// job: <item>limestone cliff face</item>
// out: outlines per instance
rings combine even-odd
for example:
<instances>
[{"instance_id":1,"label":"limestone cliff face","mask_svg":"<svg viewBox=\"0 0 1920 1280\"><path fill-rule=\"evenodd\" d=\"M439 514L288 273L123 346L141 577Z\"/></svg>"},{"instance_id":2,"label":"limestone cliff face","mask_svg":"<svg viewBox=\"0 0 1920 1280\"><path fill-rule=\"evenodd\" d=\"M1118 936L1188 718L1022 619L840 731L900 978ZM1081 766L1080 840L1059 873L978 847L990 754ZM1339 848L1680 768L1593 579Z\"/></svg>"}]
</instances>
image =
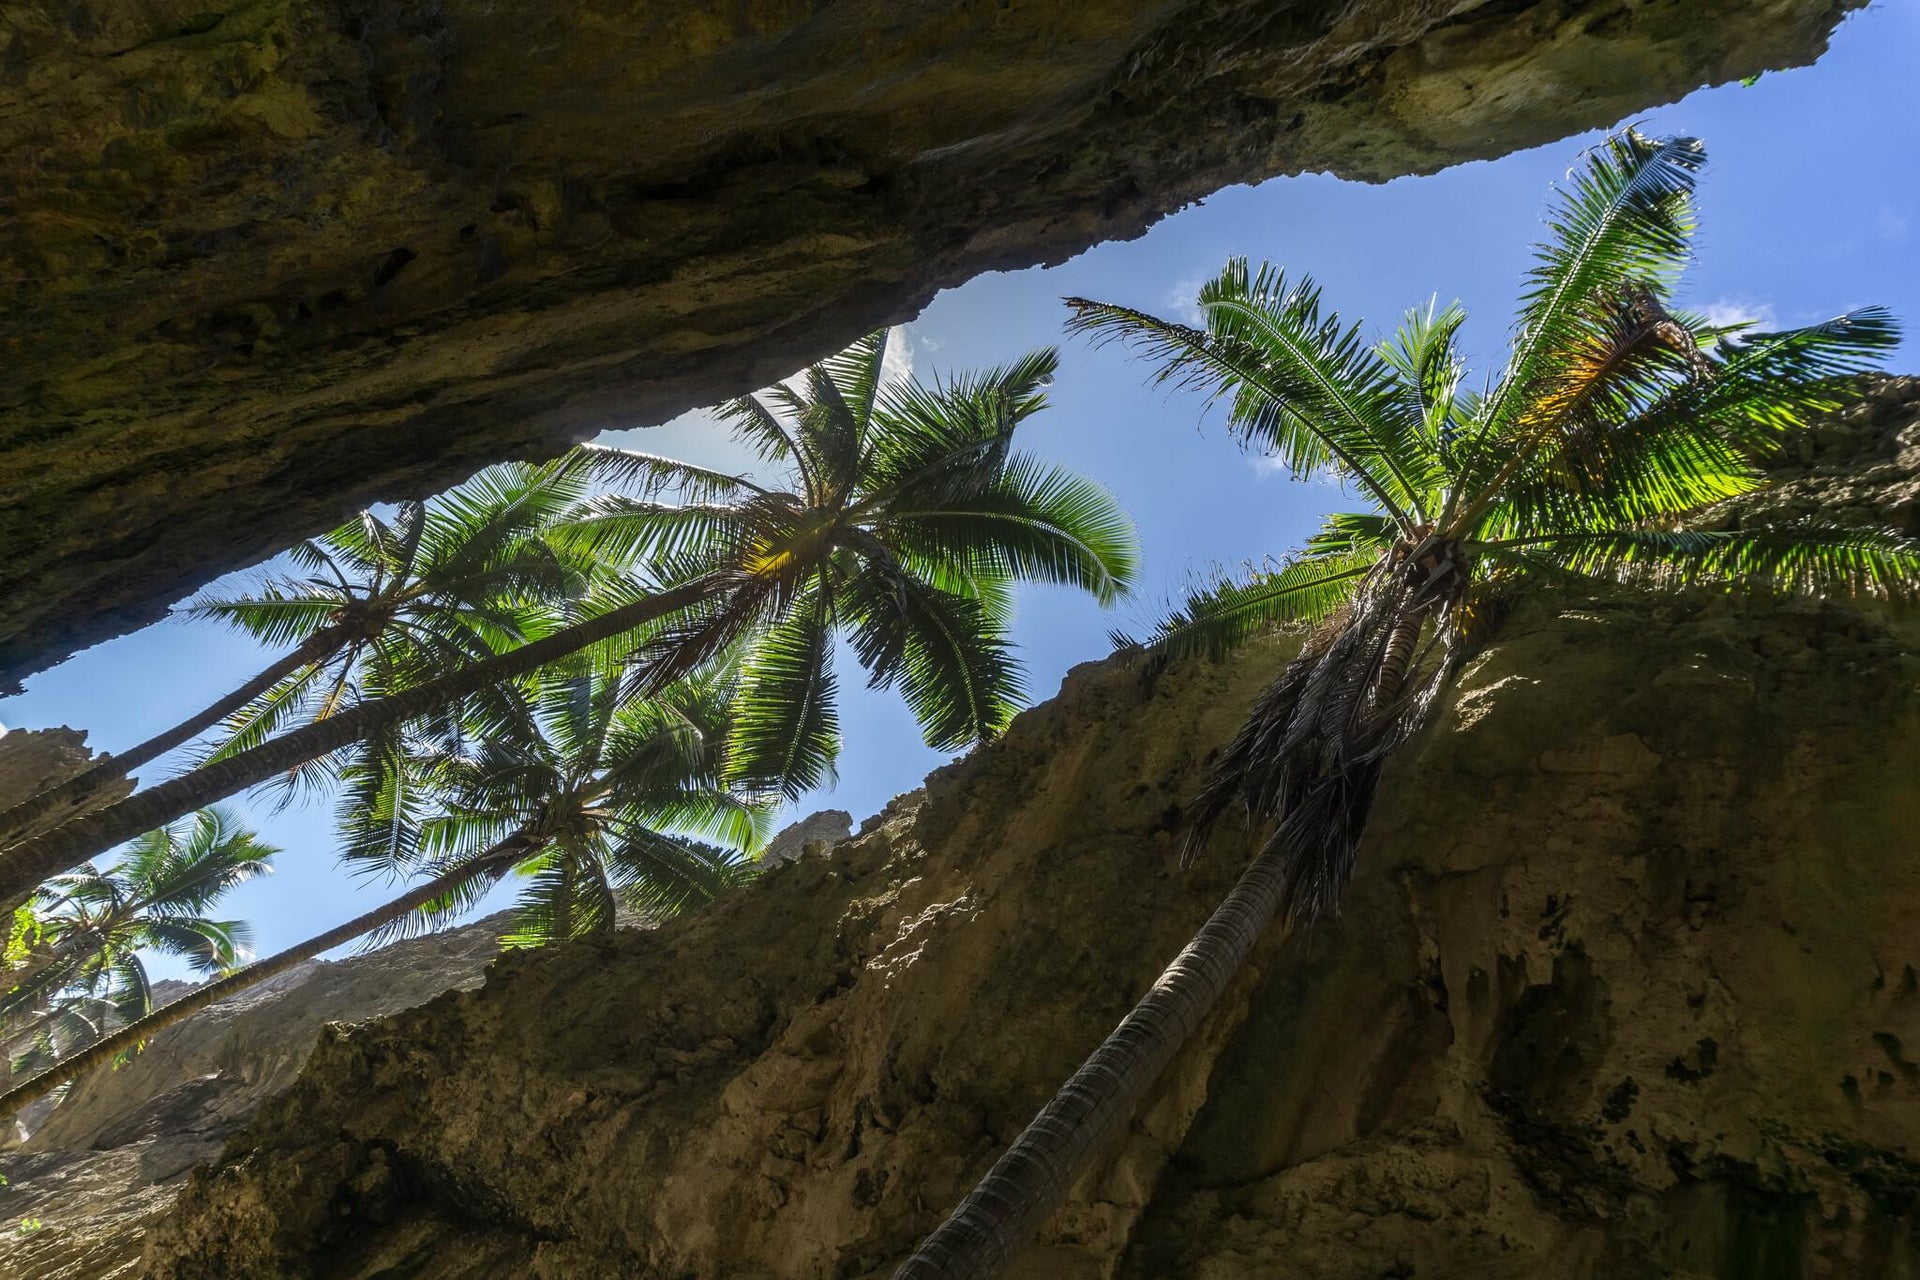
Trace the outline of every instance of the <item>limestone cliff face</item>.
<instances>
[{"instance_id":1,"label":"limestone cliff face","mask_svg":"<svg viewBox=\"0 0 1920 1280\"><path fill-rule=\"evenodd\" d=\"M641 425L764 383L981 271L1059 259L1229 183L1312 169L1378 180L1545 142L1719 81L1812 58L1853 0L1006 0L991 2L653 0L640 4L401 0L20 0L0 26L0 572L0 684L143 622L204 581L326 527L368 500L421 494L507 455L533 456L616 422Z\"/></svg>"},{"instance_id":2,"label":"limestone cliff face","mask_svg":"<svg viewBox=\"0 0 1920 1280\"><path fill-rule=\"evenodd\" d=\"M363 1020L414 1006L451 989L477 984L509 917L497 915L465 927L338 962L311 962L218 1004L155 1036L144 1052L119 1069L85 1077L56 1108L37 1104L27 1115L29 1132L0 1133L0 1275L12 1280L102 1280L129 1275L137 1266L145 1223L175 1200L187 1170L218 1155L223 1145L265 1099L286 1090L297 1077L323 1024L335 1020ZM156 983L155 1002L174 998L185 984Z\"/></svg>"},{"instance_id":3,"label":"limestone cliff face","mask_svg":"<svg viewBox=\"0 0 1920 1280\"><path fill-rule=\"evenodd\" d=\"M1920 624L1910 615L1837 604L1535 596L1523 602L1465 671L1440 723L1393 764L1342 921L1268 945L1132 1126L1019 1265L1022 1277L1554 1277L1836 1277L1920 1275ZM271 1102L149 1238L148 1277L862 1277L885 1276L1121 1014L1219 897L1246 852L1228 839L1191 874L1176 870L1171 843L1202 767L1286 655L1275 640L1224 664L1178 667L1150 684L1120 664L1085 666L995 745L940 772L853 837L674 927L503 959L483 986L382 1022L329 1032L292 1090ZM1920 487L1920 382L1889 382L1859 416L1814 436L1791 494L1837 493L1859 513L1912 520Z\"/></svg>"}]
</instances>

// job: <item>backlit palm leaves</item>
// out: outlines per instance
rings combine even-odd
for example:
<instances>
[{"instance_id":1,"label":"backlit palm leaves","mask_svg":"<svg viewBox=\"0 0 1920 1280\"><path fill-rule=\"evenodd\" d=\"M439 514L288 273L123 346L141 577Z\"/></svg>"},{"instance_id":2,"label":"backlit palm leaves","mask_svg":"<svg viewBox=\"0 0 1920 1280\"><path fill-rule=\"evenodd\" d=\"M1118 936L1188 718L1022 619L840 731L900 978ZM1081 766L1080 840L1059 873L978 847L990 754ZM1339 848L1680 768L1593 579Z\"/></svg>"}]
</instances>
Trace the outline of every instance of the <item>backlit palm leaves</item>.
<instances>
[{"instance_id":1,"label":"backlit palm leaves","mask_svg":"<svg viewBox=\"0 0 1920 1280\"><path fill-rule=\"evenodd\" d=\"M554 467L576 466L627 491L588 502L541 533L565 569L592 564L585 594L514 625L523 642L480 656L509 625L500 617L446 632L424 620L360 659L353 705L253 743L239 742L193 772L0 848L0 899L128 838L248 787L320 767L374 766L412 751L408 736L450 735L479 712L506 730L514 704L493 692L575 654L631 653L628 695L652 695L751 637L734 724L731 784L793 795L828 776L837 744L830 639L845 634L877 685L898 684L933 744L951 748L992 736L1006 722L1021 692L1004 634L1012 585L1022 580L1073 583L1108 601L1126 589L1134 567L1133 527L1109 496L1083 478L1011 450L1013 430L1039 407L1055 357L1047 351L987 374L958 376L931 388L881 381L886 335L878 333L801 375L801 388L781 387L729 407L738 429L793 480L790 492L646 454L585 447ZM285 612L310 626L346 589L321 586L323 574L306 584L317 597ZM353 542L370 565L412 537L380 527ZM283 700L240 728L288 719L306 694L290 686ZM331 712L338 702L322 692L317 708ZM297 624L256 617L263 629ZM383 569L383 585L404 575Z\"/></svg>"},{"instance_id":2,"label":"backlit palm leaves","mask_svg":"<svg viewBox=\"0 0 1920 1280\"><path fill-rule=\"evenodd\" d=\"M752 874L738 852L759 843L769 809L736 798L722 783L728 711L738 692L738 674L724 665L702 670L647 699L624 696L620 680L604 669L584 669L541 680L516 728L479 741L460 754L416 754L399 770L380 770L378 792L350 794L340 807L348 860L366 869L441 877L472 864L476 872L418 910L393 920L375 940L410 934L467 909L514 866L528 878L510 945L533 945L610 928L618 904L659 919L704 902ZM503 861L494 853L511 844L514 856Z\"/></svg>"},{"instance_id":3,"label":"backlit palm leaves","mask_svg":"<svg viewBox=\"0 0 1920 1280\"><path fill-rule=\"evenodd\" d=\"M217 919L209 913L232 887L269 870L274 849L262 843L225 809L213 808L186 822L152 832L129 844L104 871L87 866L46 883L28 907L33 920L1 978L0 1033L11 1046L27 1045L14 1066L24 1072L94 1041L112 1025L134 1022L150 1010L150 986L140 952L151 951L182 957L199 973L216 974L244 961L251 933L243 922Z\"/></svg>"},{"instance_id":4,"label":"backlit palm leaves","mask_svg":"<svg viewBox=\"0 0 1920 1280\"><path fill-rule=\"evenodd\" d=\"M1012 449L1014 431L1040 408L1057 358L1038 351L1007 367L924 385L882 378L887 334L881 330L784 384L725 406L737 435L791 481L784 490L688 469L680 503L607 496L558 535L563 544L654 566L665 582L709 578L727 585L708 604L651 638L635 668L642 687L657 687L743 637L748 638L731 738L732 782L793 796L829 777L838 746L833 637L844 634L875 687L898 686L931 745L947 750L990 738L1003 728L1024 695L1006 634L1013 583L1030 580L1074 585L1109 603L1128 588L1137 561L1131 523L1110 496L1087 479ZM667 474L663 460L652 460L654 478Z\"/></svg>"},{"instance_id":5,"label":"backlit palm leaves","mask_svg":"<svg viewBox=\"0 0 1920 1280\"><path fill-rule=\"evenodd\" d=\"M1157 377L1227 401L1234 432L1304 476L1331 475L1373 500L1375 510L1331 517L1322 533L1282 568L1198 591L1145 642L1164 654L1219 653L1268 624L1327 624L1230 749L1193 813L1196 844L1231 807L1282 823L1274 839L1296 846L1286 910L1301 919L1335 910L1380 758L1415 727L1446 674L1466 595L1476 582L1568 576L1670 589L1711 581L1792 590L1889 592L1920 573L1920 553L1890 533L1804 525L1686 532L1683 522L1704 506L1748 494L1766 482L1758 461L1808 416L1840 405L1847 377L1872 366L1899 336L1888 314L1874 307L1783 334L1716 329L1670 305L1694 229L1693 179L1705 156L1696 139L1653 140L1628 131L1595 150L1558 199L1525 289L1508 365L1484 394L1466 394L1454 341L1464 314L1456 307L1412 312L1390 340L1372 345L1326 310L1313 283L1235 261L1200 291L1207 328L1199 331L1116 306L1073 299L1075 331L1129 342L1155 362Z\"/></svg>"},{"instance_id":6,"label":"backlit palm leaves","mask_svg":"<svg viewBox=\"0 0 1920 1280\"><path fill-rule=\"evenodd\" d=\"M197 599L185 608L186 615L226 622L268 645L318 650L315 656L230 717L208 759L220 759L260 743L292 723L326 718L361 700L403 690L442 671L476 663L544 631L556 605L580 592L596 566L558 549L540 536L592 493L595 456L579 452L545 464L506 463L489 468L429 502L404 502L388 517L369 510L322 537L298 544L288 554L297 575L271 574L242 596ZM306 762L284 776L289 786L337 772L354 747ZM356 748L363 754L382 741L377 739Z\"/></svg>"}]
</instances>

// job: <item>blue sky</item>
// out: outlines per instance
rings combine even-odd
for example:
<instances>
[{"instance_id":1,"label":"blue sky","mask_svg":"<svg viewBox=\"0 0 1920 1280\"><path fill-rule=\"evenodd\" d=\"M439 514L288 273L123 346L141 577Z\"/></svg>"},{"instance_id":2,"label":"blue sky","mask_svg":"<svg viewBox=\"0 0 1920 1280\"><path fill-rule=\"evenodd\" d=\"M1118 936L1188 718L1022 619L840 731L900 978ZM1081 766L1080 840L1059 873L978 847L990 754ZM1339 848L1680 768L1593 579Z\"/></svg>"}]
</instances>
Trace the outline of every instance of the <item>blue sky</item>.
<instances>
[{"instance_id":1,"label":"blue sky","mask_svg":"<svg viewBox=\"0 0 1920 1280\"><path fill-rule=\"evenodd\" d=\"M1123 351L1063 340L1061 296L1084 295L1177 316L1225 259L1238 253L1313 274L1342 314L1390 331L1407 306L1458 297L1472 313L1464 342L1480 371L1499 363L1515 294L1548 194L1596 133L1494 161L1373 187L1312 175L1229 189L1166 220L1137 241L1104 244L1056 268L989 275L943 294L905 330L901 353L917 374L1002 363L1033 347L1060 344L1063 358L1048 411L1030 422L1026 448L1081 469L1111 488L1138 520L1144 551L1143 593L1112 614L1060 590L1023 591L1016 631L1034 700L1049 696L1070 666L1105 655L1110 628L1144 626L1191 575L1287 551L1341 501L1337 489L1298 483L1238 450L1197 400L1150 391ZM1920 109L1914 108L1914 71L1920 67L1920 4L1885 2L1847 20L1819 65L1709 91L1638 117L1651 132L1696 134L1708 142L1698 260L1681 300L1693 307L1793 326L1876 301L1920 328ZM214 626L165 623L88 651L30 680L24 695L0 701L0 723L19 728L65 723L89 729L96 748L121 749L172 723L257 670L271 655ZM268 839L284 848L276 875L234 893L229 910L253 921L263 955L370 908L393 889L348 879L335 865L326 804L278 812L239 801ZM945 759L925 747L896 697L869 692L842 659L844 749L837 788L805 801L793 815L828 806L867 816ZM704 462L744 466L746 461L698 413L664 427L610 438ZM1900 371L1920 370L1920 344L1910 337L1891 364Z\"/></svg>"}]
</instances>

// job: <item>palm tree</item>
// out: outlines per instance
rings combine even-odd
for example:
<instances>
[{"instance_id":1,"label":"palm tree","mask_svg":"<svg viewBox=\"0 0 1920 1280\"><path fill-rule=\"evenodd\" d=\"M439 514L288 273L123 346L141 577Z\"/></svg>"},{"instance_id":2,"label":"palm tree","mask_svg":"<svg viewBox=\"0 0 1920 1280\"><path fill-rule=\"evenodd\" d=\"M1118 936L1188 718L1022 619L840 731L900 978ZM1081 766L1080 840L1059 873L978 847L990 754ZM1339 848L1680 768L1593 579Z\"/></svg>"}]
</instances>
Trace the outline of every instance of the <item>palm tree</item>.
<instances>
[{"instance_id":1,"label":"palm tree","mask_svg":"<svg viewBox=\"0 0 1920 1280\"><path fill-rule=\"evenodd\" d=\"M741 478L694 501L668 505L613 495L598 499L556 539L602 556L659 564L673 581L721 576L743 585L645 644L635 660L640 680L655 684L749 636L730 749L733 782L795 796L829 776L838 745L832 638L843 630L874 688L898 685L930 745L945 750L989 740L1003 728L1023 699L1020 674L1007 638L1013 582L1063 582L1110 604L1128 589L1138 560L1132 523L1107 492L1083 477L1011 449L1015 429L1041 408L1058 359L1048 348L1008 366L924 386L882 378L888 333L882 330L762 394L733 401L722 411L740 439L789 472L787 488L771 489Z\"/></svg>"},{"instance_id":2,"label":"palm tree","mask_svg":"<svg viewBox=\"0 0 1920 1280\"><path fill-rule=\"evenodd\" d=\"M1114 305L1069 298L1076 332L1132 342L1157 363L1157 381L1200 389L1228 403L1233 431L1304 476L1335 476L1371 501L1371 511L1336 516L1284 567L1200 591L1142 647L1157 659L1221 652L1275 623L1307 628L1304 644L1218 760L1190 813L1189 859L1230 811L1273 830L1229 896L1151 990L896 1277L991 1277L1062 1199L1102 1141L1121 1127L1277 916L1300 925L1336 912L1385 758L1420 729L1448 683L1465 634L1492 591L1570 579L1672 591L1703 583L1795 591L1896 592L1920 579L1920 548L1887 532L1800 524L1745 528L1725 503L1766 484L1755 460L1778 448L1786 432L1843 402L1849 379L1898 341L1895 323L1877 307L1780 334L1714 327L1669 305L1694 229L1692 190L1705 150L1693 139L1654 140L1629 130L1594 150L1559 200L1526 287L1507 367L1483 394L1465 393L1454 339L1464 314L1456 307L1415 314L1378 348L1322 310L1314 285L1236 260L1199 293L1207 325L1200 331Z\"/></svg>"},{"instance_id":3,"label":"palm tree","mask_svg":"<svg viewBox=\"0 0 1920 1280\"><path fill-rule=\"evenodd\" d=\"M0 846L50 815L72 806L94 789L220 726L224 737L208 757L218 759L259 743L290 722L333 715L368 679L377 688L404 687L407 673L477 662L526 637L526 604L564 598L588 567L569 562L538 535L588 495L590 471L578 454L545 464L508 463L488 468L429 503L406 501L387 519L369 510L323 537L302 542L286 553L300 576L271 574L240 596L202 597L181 609L182 617L223 622L286 653L234 690L156 736L0 813Z\"/></svg>"},{"instance_id":4,"label":"palm tree","mask_svg":"<svg viewBox=\"0 0 1920 1280\"><path fill-rule=\"evenodd\" d=\"M130 843L117 862L100 871L90 866L48 882L29 906L35 923L7 972L8 988L0 998L0 1033L13 1046L25 1040L34 1046L15 1066L20 1071L97 1039L114 1023L133 1023L151 1010L150 984L140 953L151 951L183 957L197 972L217 974L243 962L251 932L243 922L212 918L208 912L236 885L268 871L275 850L242 826L231 812L215 806L194 816L193 821L151 831Z\"/></svg>"},{"instance_id":5,"label":"palm tree","mask_svg":"<svg viewBox=\"0 0 1920 1280\"><path fill-rule=\"evenodd\" d=\"M610 928L618 905L658 918L678 914L752 878L752 868L738 854L760 844L772 809L768 802L738 795L726 786L726 743L741 688L737 664L724 662L697 671L652 697L636 698L611 664L583 664L540 680L514 729L450 751L420 750L400 770L375 770L354 776L339 805L348 861L365 870L405 874L459 867L517 834L525 843L518 870L530 877L508 945L532 946ZM384 937L401 936L464 911L492 886L475 880L454 889L386 929Z\"/></svg>"},{"instance_id":6,"label":"palm tree","mask_svg":"<svg viewBox=\"0 0 1920 1280\"><path fill-rule=\"evenodd\" d=\"M0 1095L0 1117L12 1113L206 1007L364 935L373 946L444 922L475 904L514 867L531 877L508 946L531 946L611 928L619 901L658 919L677 914L751 878L751 868L733 853L682 834L691 831L746 845L759 839L766 807L738 800L720 785L726 724L738 681L724 669L701 672L646 702L621 698L619 680L603 670L542 681L524 735L489 740L467 755L411 757L402 768L351 770L341 807L349 863L427 877L406 892L361 916L182 996Z\"/></svg>"},{"instance_id":7,"label":"palm tree","mask_svg":"<svg viewBox=\"0 0 1920 1280\"><path fill-rule=\"evenodd\" d=\"M767 394L790 413L784 420L755 397L729 408L741 434L797 476L793 492L643 454L588 449L598 474L621 477L652 496L603 499L549 542L620 562L644 558L655 569L649 585L603 578L592 614L505 652L431 676L235 753L0 852L0 901L131 835L593 646L640 638L634 677L639 692L656 692L755 630L767 635L749 659L735 735L737 780L796 792L829 767L836 730L828 637L843 626L876 684L898 683L936 746L990 737L1004 722L1018 693L1017 671L1003 641L1009 589L1017 581L1067 582L1110 602L1128 587L1136 564L1132 525L1110 496L1087 480L1011 450L1015 428L1040 409L1056 357L1049 350L984 375L957 377L933 387L883 382L884 330L806 371L803 392L781 386Z\"/></svg>"}]
</instances>

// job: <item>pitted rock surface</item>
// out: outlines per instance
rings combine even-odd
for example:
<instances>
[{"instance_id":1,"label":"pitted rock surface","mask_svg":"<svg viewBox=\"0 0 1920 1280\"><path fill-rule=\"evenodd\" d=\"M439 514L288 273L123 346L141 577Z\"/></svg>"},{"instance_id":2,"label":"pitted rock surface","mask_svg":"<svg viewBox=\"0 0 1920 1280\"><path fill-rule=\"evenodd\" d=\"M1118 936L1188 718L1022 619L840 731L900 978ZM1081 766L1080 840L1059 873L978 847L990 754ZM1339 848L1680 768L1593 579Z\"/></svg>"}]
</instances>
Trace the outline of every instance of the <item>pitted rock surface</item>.
<instances>
[{"instance_id":1,"label":"pitted rock surface","mask_svg":"<svg viewBox=\"0 0 1920 1280\"><path fill-rule=\"evenodd\" d=\"M1920 860L1920 615L1867 603L1540 593L1524 598L1463 672L1439 722L1391 763L1343 918L1304 935L1271 937L1117 1144L1088 1175L1011 1274L1120 1280L1484 1276L1515 1280L1908 1276L1920 1271ZM670 927L510 957L477 989L335 1034L150 1233L143 1274L155 1280L469 1275L883 1278L1146 987L1226 889L1248 850L1225 838L1189 873L1174 858L1182 810L1208 760L1288 654L1277 637L1220 664L1181 664L1150 680L1120 660L1077 668L1056 697L836 846ZM1920 383L1887 379L1790 466L1797 502L1825 490L1859 518L1896 519L1920 474Z\"/></svg>"}]
</instances>

